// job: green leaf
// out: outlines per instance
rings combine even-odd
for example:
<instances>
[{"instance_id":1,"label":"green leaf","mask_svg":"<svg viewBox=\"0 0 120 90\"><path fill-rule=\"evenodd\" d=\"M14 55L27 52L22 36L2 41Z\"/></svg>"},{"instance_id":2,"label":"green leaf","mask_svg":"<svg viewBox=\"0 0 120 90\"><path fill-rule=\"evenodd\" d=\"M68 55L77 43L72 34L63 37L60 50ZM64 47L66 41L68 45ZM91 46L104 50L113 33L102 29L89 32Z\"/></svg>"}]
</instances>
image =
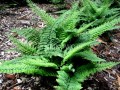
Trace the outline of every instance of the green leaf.
<instances>
[{"instance_id":1,"label":"green leaf","mask_svg":"<svg viewBox=\"0 0 120 90\"><path fill-rule=\"evenodd\" d=\"M63 63L61 64L63 64L69 59L73 56L75 55L73 54L75 54L87 46L90 46L91 43L93 43L93 41L89 41L89 42L82 43L76 46L71 50L70 49L64 58Z\"/></svg>"},{"instance_id":2,"label":"green leaf","mask_svg":"<svg viewBox=\"0 0 120 90\"><path fill-rule=\"evenodd\" d=\"M95 55L97 54L92 53L94 52L90 50L86 50L82 52L78 52L78 53L74 55L77 56L81 57L92 62L98 62L105 61L105 60L100 58Z\"/></svg>"},{"instance_id":3,"label":"green leaf","mask_svg":"<svg viewBox=\"0 0 120 90\"><path fill-rule=\"evenodd\" d=\"M71 75L68 74L64 71L58 71L58 76L56 77L58 77L56 81L58 82L59 86L55 86L56 90L80 90L82 88L80 83L78 83L78 81L74 78L69 76Z\"/></svg>"}]
</instances>

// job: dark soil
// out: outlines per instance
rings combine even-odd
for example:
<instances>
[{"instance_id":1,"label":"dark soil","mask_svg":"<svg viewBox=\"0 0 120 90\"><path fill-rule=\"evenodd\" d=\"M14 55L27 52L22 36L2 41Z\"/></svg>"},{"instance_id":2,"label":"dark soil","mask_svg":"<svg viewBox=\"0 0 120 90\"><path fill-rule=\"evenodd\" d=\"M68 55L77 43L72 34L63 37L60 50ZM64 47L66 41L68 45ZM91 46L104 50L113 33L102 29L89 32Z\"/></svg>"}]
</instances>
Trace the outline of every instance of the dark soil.
<instances>
[{"instance_id":1,"label":"dark soil","mask_svg":"<svg viewBox=\"0 0 120 90\"><path fill-rule=\"evenodd\" d=\"M9 39L8 34L15 35L13 36L18 37L16 33L12 33L11 30L13 28L18 28L31 27L36 27L40 28L44 27L44 23L39 17L32 13L32 11L27 7L16 7L14 8L7 8L3 10L0 11L0 59L7 60L9 60L17 57L21 54L20 53L11 51L7 51L10 49L15 47ZM55 82L55 78L42 77L38 75L33 75L15 74L0 74L0 90L54 90L52 87L56 84ZM118 65L111 69L104 70L103 72L96 73L96 74L92 76L83 83L83 90L120 90L120 65ZM108 61L120 61L120 30L114 30L108 34L102 35L100 39L97 39L102 43L98 46L93 47L93 50L98 56L103 58L107 60ZM56 6L48 4L40 4L39 6L44 9L48 11L56 11L58 8ZM19 38L22 40L24 40L24 38ZM55 17L57 16L55 15L54 15Z\"/></svg>"}]
</instances>

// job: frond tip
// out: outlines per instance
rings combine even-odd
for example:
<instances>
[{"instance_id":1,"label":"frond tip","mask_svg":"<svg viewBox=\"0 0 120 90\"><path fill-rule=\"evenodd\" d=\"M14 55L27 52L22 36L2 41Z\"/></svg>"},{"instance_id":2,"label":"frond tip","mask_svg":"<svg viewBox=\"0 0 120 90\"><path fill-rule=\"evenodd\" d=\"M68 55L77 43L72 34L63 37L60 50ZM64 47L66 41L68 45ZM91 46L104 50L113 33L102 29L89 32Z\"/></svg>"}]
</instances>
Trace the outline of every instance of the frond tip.
<instances>
[{"instance_id":1,"label":"frond tip","mask_svg":"<svg viewBox=\"0 0 120 90\"><path fill-rule=\"evenodd\" d=\"M11 65L13 64L5 65L4 64L2 65L1 63L0 68L0 73L10 73L8 74L15 73L21 73L32 74L40 70L35 66L27 65L23 63L19 63L17 64L13 65L15 64Z\"/></svg>"},{"instance_id":2,"label":"frond tip","mask_svg":"<svg viewBox=\"0 0 120 90\"><path fill-rule=\"evenodd\" d=\"M77 56L78 56L90 61L94 63L95 62L100 62L104 61L105 63L105 60L98 57L97 56L96 54L95 54L90 50L87 51L86 49L85 51L77 53L77 54L74 55Z\"/></svg>"},{"instance_id":3,"label":"frond tip","mask_svg":"<svg viewBox=\"0 0 120 90\"><path fill-rule=\"evenodd\" d=\"M41 9L37 6L30 0L26 0L28 4L32 10L34 12L39 16L49 25L53 25L55 21L55 19L43 10Z\"/></svg>"},{"instance_id":4,"label":"frond tip","mask_svg":"<svg viewBox=\"0 0 120 90\"><path fill-rule=\"evenodd\" d=\"M93 63L85 65L82 66L77 69L75 73L75 78L79 81L77 82L82 82L86 79L91 75L96 74L94 73L99 72L106 69L111 68L114 66L118 65L119 63L120 65L120 62L104 62L100 63L94 63L93 65Z\"/></svg>"},{"instance_id":5,"label":"frond tip","mask_svg":"<svg viewBox=\"0 0 120 90\"><path fill-rule=\"evenodd\" d=\"M120 63L110 62L107 63L105 62L102 63L97 63L93 64L93 63L81 66L80 67L76 69L75 73L72 75L69 73L64 72L66 71L58 71L58 76L56 77L58 77L56 81L57 81L59 85L54 87L58 90L81 90L82 88L82 82L86 79L91 75L96 74L94 73L99 72L108 68L110 68L118 64L120 64Z\"/></svg>"},{"instance_id":6,"label":"frond tip","mask_svg":"<svg viewBox=\"0 0 120 90\"><path fill-rule=\"evenodd\" d=\"M74 78L72 76L71 78L69 74L64 71L58 71L58 77L57 75L58 79L56 81L58 82L59 86L55 86L56 90L78 90L82 89L82 88L81 84Z\"/></svg>"}]
</instances>

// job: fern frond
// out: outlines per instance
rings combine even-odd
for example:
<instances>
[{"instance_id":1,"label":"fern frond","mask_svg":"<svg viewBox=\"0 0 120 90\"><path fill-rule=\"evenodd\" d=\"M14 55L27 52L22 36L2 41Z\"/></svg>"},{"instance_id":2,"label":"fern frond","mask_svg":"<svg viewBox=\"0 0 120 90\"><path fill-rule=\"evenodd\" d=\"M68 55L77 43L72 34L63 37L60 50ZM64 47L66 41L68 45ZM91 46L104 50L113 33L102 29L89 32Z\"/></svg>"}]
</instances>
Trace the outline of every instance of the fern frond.
<instances>
[{"instance_id":1,"label":"fern frond","mask_svg":"<svg viewBox=\"0 0 120 90\"><path fill-rule=\"evenodd\" d=\"M49 61L43 57L35 56L23 56L25 57L20 57L16 59L8 61L1 62L3 63L0 65L0 73L19 73L34 74L39 74L43 76L56 76L56 70L54 69L57 69L57 65L53 63L49 63Z\"/></svg>"},{"instance_id":2,"label":"fern frond","mask_svg":"<svg viewBox=\"0 0 120 90\"><path fill-rule=\"evenodd\" d=\"M74 29L72 28L74 28L76 23L78 20L79 16L77 15L79 15L79 11L75 9L78 7L78 3L73 4L76 6L73 6L73 8L67 11L57 18L55 23L52 29L55 28L53 29L60 28L64 28L64 30Z\"/></svg>"},{"instance_id":3,"label":"fern frond","mask_svg":"<svg viewBox=\"0 0 120 90\"><path fill-rule=\"evenodd\" d=\"M74 78L70 77L71 76L64 71L58 71L58 76L56 77L58 77L56 81L58 82L59 86L55 86L56 90L78 90L82 89L82 87L80 83Z\"/></svg>"},{"instance_id":4,"label":"fern frond","mask_svg":"<svg viewBox=\"0 0 120 90\"><path fill-rule=\"evenodd\" d=\"M41 30L30 27L29 28L17 29L13 29L12 32L15 32L19 35L24 37L28 42L32 42L32 45L35 46L37 45L37 42L39 42L39 37L40 39L39 35Z\"/></svg>"},{"instance_id":5,"label":"fern frond","mask_svg":"<svg viewBox=\"0 0 120 90\"><path fill-rule=\"evenodd\" d=\"M71 8L73 10L77 10L79 7L80 1L74 1Z\"/></svg>"},{"instance_id":6,"label":"fern frond","mask_svg":"<svg viewBox=\"0 0 120 90\"><path fill-rule=\"evenodd\" d=\"M90 6L88 7L92 9L90 10L94 10L94 12L97 12L98 8L97 9L96 3L93 2L89 0L84 0L89 4L86 4Z\"/></svg>"},{"instance_id":7,"label":"fern frond","mask_svg":"<svg viewBox=\"0 0 120 90\"><path fill-rule=\"evenodd\" d=\"M86 65L80 66L76 71L74 75L75 75L75 76L78 81L79 82L83 82L87 77L96 73L96 72L100 72L101 71L112 67L116 65L120 64L120 62L104 62L100 63L96 63L92 64L93 63Z\"/></svg>"},{"instance_id":8,"label":"fern frond","mask_svg":"<svg viewBox=\"0 0 120 90\"><path fill-rule=\"evenodd\" d=\"M63 29L66 30L71 30L75 28L76 24L76 21L77 23L79 19L78 15L79 17L79 11L75 11L77 10L73 11L71 9L71 11L67 16L67 18L66 16L64 21L61 22L63 23L60 23L61 27L65 28Z\"/></svg>"},{"instance_id":9,"label":"fern frond","mask_svg":"<svg viewBox=\"0 0 120 90\"><path fill-rule=\"evenodd\" d=\"M62 71L69 72L74 72L76 70L73 68L73 64L68 64L66 65L65 65L60 68Z\"/></svg>"},{"instance_id":10,"label":"fern frond","mask_svg":"<svg viewBox=\"0 0 120 90\"><path fill-rule=\"evenodd\" d=\"M112 30L115 26L116 25L120 23L120 18L116 18L118 19L115 19L106 23L105 23L102 25L93 29L89 31L89 33L91 36L91 40L95 39L97 37L106 31L111 30L112 27Z\"/></svg>"},{"instance_id":11,"label":"fern frond","mask_svg":"<svg viewBox=\"0 0 120 90\"><path fill-rule=\"evenodd\" d=\"M38 68L37 66L24 64L25 63L19 63L15 64L11 64L7 65L3 64L5 65L0 65L0 73L6 73L11 74L15 73L13 74L18 73L32 74L38 74L44 76L56 76L56 74L55 70L48 68L50 69L42 68Z\"/></svg>"},{"instance_id":12,"label":"fern frond","mask_svg":"<svg viewBox=\"0 0 120 90\"><path fill-rule=\"evenodd\" d=\"M95 22L94 21L90 23L84 25L78 29L77 34L81 34L82 32L87 31L88 28L92 26Z\"/></svg>"},{"instance_id":13,"label":"fern frond","mask_svg":"<svg viewBox=\"0 0 120 90\"><path fill-rule=\"evenodd\" d=\"M112 8L106 12L107 17L109 14L110 16L118 14L119 16L120 12L119 14L120 11L120 8Z\"/></svg>"},{"instance_id":14,"label":"fern frond","mask_svg":"<svg viewBox=\"0 0 120 90\"><path fill-rule=\"evenodd\" d=\"M38 74L44 76L51 76L56 77L57 73L55 72L57 71L51 68L39 68L39 71L36 71L35 74Z\"/></svg>"},{"instance_id":15,"label":"fern frond","mask_svg":"<svg viewBox=\"0 0 120 90\"><path fill-rule=\"evenodd\" d=\"M19 57L15 59L7 61L0 61L3 63L7 65L11 64L15 64L20 63L29 62L29 60L38 60L43 63L44 61L44 63L47 62L45 63L49 62L49 59L44 58L46 57L40 56L35 56L25 55L21 56L23 57Z\"/></svg>"},{"instance_id":16,"label":"fern frond","mask_svg":"<svg viewBox=\"0 0 120 90\"><path fill-rule=\"evenodd\" d=\"M20 57L9 61L4 62L4 64L8 65L13 64L17 64L22 63L28 65L39 67L48 67L56 69L58 68L56 64L49 62L51 61L46 58L38 56L22 56L24 57Z\"/></svg>"},{"instance_id":17,"label":"fern frond","mask_svg":"<svg viewBox=\"0 0 120 90\"><path fill-rule=\"evenodd\" d=\"M73 38L74 38L74 35L76 37L80 35L82 32L87 31L87 29L91 26L93 26L91 25L95 22L92 22L86 25L84 25L77 30L76 29L75 34L70 34L63 39L61 43L61 47L65 47L66 43Z\"/></svg>"},{"instance_id":18,"label":"fern frond","mask_svg":"<svg viewBox=\"0 0 120 90\"><path fill-rule=\"evenodd\" d=\"M44 54L50 57L54 56L63 57L63 52L60 46L56 46L50 45L48 46L47 44L45 47Z\"/></svg>"},{"instance_id":19,"label":"fern frond","mask_svg":"<svg viewBox=\"0 0 120 90\"><path fill-rule=\"evenodd\" d=\"M31 59L30 61L30 59L25 61L22 63L28 64L32 66L32 65L40 67L46 67L53 68L57 69L59 67L54 63L46 62L38 59L37 61L37 59L35 60Z\"/></svg>"},{"instance_id":20,"label":"fern frond","mask_svg":"<svg viewBox=\"0 0 120 90\"><path fill-rule=\"evenodd\" d=\"M115 15L118 16L113 18L114 19L118 17L119 17L119 13L120 15L119 10L120 12L119 8L112 8L110 7L112 4L113 3L112 0L81 0L81 1L83 5L82 6L84 9L82 13L80 13L80 23L83 24L81 23L86 23L94 21L97 22L93 24L93 26L97 26L106 22L110 20L107 20ZM81 10L81 7L80 8Z\"/></svg>"},{"instance_id":21,"label":"fern frond","mask_svg":"<svg viewBox=\"0 0 120 90\"><path fill-rule=\"evenodd\" d=\"M40 70L35 66L27 65L23 63L18 63L16 64L8 64L10 65L2 64L0 66L0 73L10 73L8 74L17 73L21 73L32 74Z\"/></svg>"},{"instance_id":22,"label":"fern frond","mask_svg":"<svg viewBox=\"0 0 120 90\"><path fill-rule=\"evenodd\" d=\"M0 73L19 73L34 74L38 74L44 76L57 76L57 81L59 85L55 87L58 90L78 90L82 89L82 87L81 83L89 76L95 73L111 67L120 63L112 62L106 62L102 59L98 57L91 51L90 50L90 46L92 46L96 43L95 39L100 35L105 32L114 29L118 28L120 27L115 25L120 23L120 18L116 18L119 16L119 9L110 9L111 2L109 3L110 0L105 0L103 4L102 3L103 0L96 0L99 1L93 0L81 0L83 5L80 6L80 11L79 8L79 3L75 3L71 10L66 11L66 12L56 19L48 14L43 10L41 9L29 0L27 0L28 3L31 9L44 20L47 24L42 30L30 28L19 30L13 30L16 32L21 36L22 36L26 39L26 43L21 42L15 38L12 37L13 39L14 44L17 46L17 50L21 52L23 54L21 57L8 61L1 62L0 67ZM80 59L83 58L81 62ZM113 10L110 12L108 11Z\"/></svg>"},{"instance_id":23,"label":"fern frond","mask_svg":"<svg viewBox=\"0 0 120 90\"><path fill-rule=\"evenodd\" d=\"M97 4L99 8L98 9L96 15L96 16L100 17L98 16L108 16L106 15L110 12L108 11L112 11L112 9L110 9L110 7L112 3L112 1L108 0L104 1L99 1L102 3L98 4ZM111 14L111 16L112 16L112 15Z\"/></svg>"},{"instance_id":24,"label":"fern frond","mask_svg":"<svg viewBox=\"0 0 120 90\"><path fill-rule=\"evenodd\" d=\"M47 13L43 10L41 9L37 6L30 0L26 0L29 6L32 10L34 12L39 16L49 25L53 25L55 21L55 18L54 18Z\"/></svg>"},{"instance_id":25,"label":"fern frond","mask_svg":"<svg viewBox=\"0 0 120 90\"><path fill-rule=\"evenodd\" d=\"M92 62L98 62L105 61L105 60L100 58L95 55L97 54L95 54L90 50L84 50L86 51L79 52L76 54L75 55L75 56L79 56L83 58Z\"/></svg>"},{"instance_id":26,"label":"fern frond","mask_svg":"<svg viewBox=\"0 0 120 90\"><path fill-rule=\"evenodd\" d=\"M97 72L99 72L108 68L110 68L118 64L120 64L120 63L111 62L107 63L103 62L105 63L99 63L91 64L93 63L81 66L78 68L77 69L73 75L69 75L71 74L64 72L66 71L58 71L58 76L56 77L58 77L56 81L58 82L59 86L55 86L56 89L59 90L81 90L82 88L82 83L86 78L87 80L87 77L96 73Z\"/></svg>"},{"instance_id":27,"label":"fern frond","mask_svg":"<svg viewBox=\"0 0 120 90\"><path fill-rule=\"evenodd\" d=\"M82 34L81 33L80 40L83 41L93 40L97 38L99 38L97 37L107 31L111 31L109 30L116 28L115 24L116 25L120 23L120 18L116 18L118 19L115 19L111 21L105 23L97 27L90 30L89 31Z\"/></svg>"},{"instance_id":28,"label":"fern frond","mask_svg":"<svg viewBox=\"0 0 120 90\"><path fill-rule=\"evenodd\" d=\"M74 47L72 50L68 51L68 52L65 56L63 62L63 64L69 59L76 53L81 50L87 46L90 46L91 43L93 43L93 41L89 41L89 42L82 43Z\"/></svg>"},{"instance_id":29,"label":"fern frond","mask_svg":"<svg viewBox=\"0 0 120 90\"><path fill-rule=\"evenodd\" d=\"M24 43L20 41L15 38L11 38L11 39L16 46L17 46L16 49L18 51L22 53L23 54L28 55L32 55L36 53L37 52L36 48L32 47L29 43Z\"/></svg>"},{"instance_id":30,"label":"fern frond","mask_svg":"<svg viewBox=\"0 0 120 90\"><path fill-rule=\"evenodd\" d=\"M38 43L39 47L38 45L38 49L39 53L43 51L44 51L44 50L46 46L50 47L50 45L53 45L54 46L59 43L59 39L57 39L55 30L52 30L51 27L47 27L45 28L41 31L39 35L40 39L40 41Z\"/></svg>"}]
</instances>

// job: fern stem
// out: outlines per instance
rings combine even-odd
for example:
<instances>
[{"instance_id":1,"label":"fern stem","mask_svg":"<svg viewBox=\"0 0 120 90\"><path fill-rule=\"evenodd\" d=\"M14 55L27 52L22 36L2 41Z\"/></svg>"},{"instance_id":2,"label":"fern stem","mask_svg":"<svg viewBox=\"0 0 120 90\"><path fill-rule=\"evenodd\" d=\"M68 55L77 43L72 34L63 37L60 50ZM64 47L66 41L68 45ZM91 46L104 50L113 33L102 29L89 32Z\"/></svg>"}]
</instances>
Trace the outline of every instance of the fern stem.
<instances>
[{"instance_id":1,"label":"fern stem","mask_svg":"<svg viewBox=\"0 0 120 90\"><path fill-rule=\"evenodd\" d=\"M80 34L91 26L95 21L94 21L90 23L85 25L79 29L78 28L77 34L79 35Z\"/></svg>"},{"instance_id":2,"label":"fern stem","mask_svg":"<svg viewBox=\"0 0 120 90\"><path fill-rule=\"evenodd\" d=\"M62 48L64 48L66 43L72 38L72 35L69 35L68 37L63 40L61 44Z\"/></svg>"}]
</instances>

